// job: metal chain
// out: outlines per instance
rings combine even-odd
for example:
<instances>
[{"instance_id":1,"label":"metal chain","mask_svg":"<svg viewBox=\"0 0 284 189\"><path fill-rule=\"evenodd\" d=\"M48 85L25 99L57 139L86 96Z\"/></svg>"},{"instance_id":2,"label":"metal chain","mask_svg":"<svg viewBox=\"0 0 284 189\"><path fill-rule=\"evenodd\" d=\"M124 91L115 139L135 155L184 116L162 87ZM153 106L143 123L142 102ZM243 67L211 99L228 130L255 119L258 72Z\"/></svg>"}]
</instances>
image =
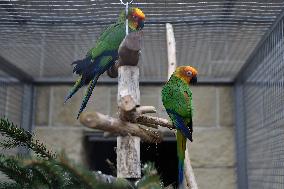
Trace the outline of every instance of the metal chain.
<instances>
[{"instance_id":1,"label":"metal chain","mask_svg":"<svg viewBox=\"0 0 284 189\"><path fill-rule=\"evenodd\" d=\"M129 31L128 30L128 17L127 19L128 14L128 10L129 4L130 4L134 1L132 0L129 2L124 3L123 0L120 0L121 4L125 5L126 19L126 29L125 27L126 31L126 35L128 35Z\"/></svg>"},{"instance_id":2,"label":"metal chain","mask_svg":"<svg viewBox=\"0 0 284 189\"><path fill-rule=\"evenodd\" d=\"M125 5L128 4L132 4L133 0L132 0L129 2L124 3L123 0L120 0L121 4Z\"/></svg>"}]
</instances>

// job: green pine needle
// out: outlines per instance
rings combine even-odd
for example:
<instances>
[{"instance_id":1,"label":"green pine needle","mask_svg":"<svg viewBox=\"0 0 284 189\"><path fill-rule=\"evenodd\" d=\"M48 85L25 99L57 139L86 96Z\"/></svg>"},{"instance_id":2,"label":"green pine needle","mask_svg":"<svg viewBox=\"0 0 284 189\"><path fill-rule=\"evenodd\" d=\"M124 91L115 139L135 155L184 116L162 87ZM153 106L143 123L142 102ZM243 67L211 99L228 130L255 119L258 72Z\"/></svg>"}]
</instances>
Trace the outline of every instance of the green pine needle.
<instances>
[{"instance_id":1,"label":"green pine needle","mask_svg":"<svg viewBox=\"0 0 284 189\"><path fill-rule=\"evenodd\" d=\"M49 160L37 159L33 158L35 159L27 159L23 160L23 163L26 168L28 168L33 171L34 175L37 179L42 181L42 183L46 183L50 188L63 188L69 185L69 182L70 178L66 175L64 171L61 167L57 165L57 162L53 160Z\"/></svg>"},{"instance_id":2,"label":"green pine needle","mask_svg":"<svg viewBox=\"0 0 284 189\"><path fill-rule=\"evenodd\" d=\"M142 170L144 175L137 183L137 188L140 189L162 189L164 188L163 184L160 180L160 176L159 176L155 167L154 163L149 162L145 164Z\"/></svg>"},{"instance_id":3,"label":"green pine needle","mask_svg":"<svg viewBox=\"0 0 284 189\"><path fill-rule=\"evenodd\" d=\"M75 180L75 184L77 182L83 185L81 186L85 188L88 189L92 189L96 188L97 184L98 184L93 173L81 167L74 165L74 163L70 163L72 162L63 154L62 153L59 157L60 165L68 172L72 175L73 180Z\"/></svg>"},{"instance_id":4,"label":"green pine needle","mask_svg":"<svg viewBox=\"0 0 284 189\"><path fill-rule=\"evenodd\" d=\"M4 173L11 179L22 185L24 185L31 182L30 172L22 167L18 161L13 157L7 157L3 155L0 155L0 171L2 171Z\"/></svg>"},{"instance_id":5,"label":"green pine needle","mask_svg":"<svg viewBox=\"0 0 284 189\"><path fill-rule=\"evenodd\" d=\"M55 154L53 154L49 151L47 149L44 145L37 140L34 140L32 134L25 130L16 126L7 119L1 118L0 121L0 133L8 138L9 139L3 142L0 145L1 146L5 148L10 148L20 146L25 146L29 148L35 152L36 154L41 156L41 157L50 159L55 158Z\"/></svg>"},{"instance_id":6,"label":"green pine needle","mask_svg":"<svg viewBox=\"0 0 284 189\"><path fill-rule=\"evenodd\" d=\"M20 184L11 182L0 182L0 189L22 189L22 186Z\"/></svg>"}]
</instances>

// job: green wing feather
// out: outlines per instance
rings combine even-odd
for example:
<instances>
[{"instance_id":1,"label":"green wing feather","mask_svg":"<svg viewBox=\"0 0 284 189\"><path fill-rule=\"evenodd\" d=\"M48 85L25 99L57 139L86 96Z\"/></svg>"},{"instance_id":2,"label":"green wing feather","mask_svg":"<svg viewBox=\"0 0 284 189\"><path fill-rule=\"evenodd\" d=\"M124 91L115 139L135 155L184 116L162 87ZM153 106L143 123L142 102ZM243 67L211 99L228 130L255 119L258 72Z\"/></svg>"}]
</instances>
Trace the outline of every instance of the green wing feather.
<instances>
[{"instance_id":1,"label":"green wing feather","mask_svg":"<svg viewBox=\"0 0 284 189\"><path fill-rule=\"evenodd\" d=\"M188 85L185 83L180 79L178 77L172 76L170 79L163 88L162 91L162 98L163 104L166 109L170 109L175 111L178 114L183 117L191 117L192 115L192 93Z\"/></svg>"},{"instance_id":2,"label":"green wing feather","mask_svg":"<svg viewBox=\"0 0 284 189\"><path fill-rule=\"evenodd\" d=\"M97 40L95 47L91 48L87 54L87 56L91 56L93 60L94 59L96 58L104 52L106 51L117 50L121 42L125 36L125 24L124 22L120 22L112 25L107 28L103 33Z\"/></svg>"}]
</instances>

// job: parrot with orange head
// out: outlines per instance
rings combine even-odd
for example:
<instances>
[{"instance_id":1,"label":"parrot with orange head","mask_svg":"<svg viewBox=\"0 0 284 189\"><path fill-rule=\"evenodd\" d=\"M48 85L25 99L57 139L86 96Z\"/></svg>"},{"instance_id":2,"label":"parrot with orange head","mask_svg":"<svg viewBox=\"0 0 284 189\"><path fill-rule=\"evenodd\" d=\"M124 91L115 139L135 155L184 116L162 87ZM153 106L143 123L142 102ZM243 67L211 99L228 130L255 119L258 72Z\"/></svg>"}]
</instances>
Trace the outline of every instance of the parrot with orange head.
<instances>
[{"instance_id":1,"label":"parrot with orange head","mask_svg":"<svg viewBox=\"0 0 284 189\"><path fill-rule=\"evenodd\" d=\"M179 188L182 188L183 178L184 161L185 155L186 145L186 141L188 138L191 142L192 140L193 127L192 120L192 114L193 110L192 103L192 93L189 87L190 84L197 84L197 70L190 66L181 66L176 68L175 72L172 74L169 80L165 85L162 90L162 101L167 113L171 120L177 131L176 135L177 141L178 170L179 176L178 180L179 184Z\"/></svg>"},{"instance_id":2,"label":"parrot with orange head","mask_svg":"<svg viewBox=\"0 0 284 189\"><path fill-rule=\"evenodd\" d=\"M88 85L88 87L83 99L77 118L78 119L81 113L85 108L90 97L96 85L98 78L113 65L118 58L118 50L119 46L123 40L126 35L126 29L125 31L126 23L126 17L128 20L128 24L129 32L133 32L138 31L143 29L144 25L145 16L143 12L138 8L129 8L127 16L124 10L120 15L117 22L108 27L100 36L97 41L95 47L89 50L89 51L84 59L73 62L72 64L75 65L73 72L79 75L79 78L71 89L65 100L65 102L69 99L83 86Z\"/></svg>"}]
</instances>

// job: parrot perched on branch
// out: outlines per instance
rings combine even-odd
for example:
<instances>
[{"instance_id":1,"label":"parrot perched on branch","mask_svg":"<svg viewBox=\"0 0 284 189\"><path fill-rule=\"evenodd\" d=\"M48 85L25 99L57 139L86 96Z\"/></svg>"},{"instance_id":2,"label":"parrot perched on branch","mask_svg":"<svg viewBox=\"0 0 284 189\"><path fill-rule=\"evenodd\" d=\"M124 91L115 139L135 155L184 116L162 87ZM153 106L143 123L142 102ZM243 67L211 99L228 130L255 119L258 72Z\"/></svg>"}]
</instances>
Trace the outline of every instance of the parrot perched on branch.
<instances>
[{"instance_id":1,"label":"parrot perched on branch","mask_svg":"<svg viewBox=\"0 0 284 189\"><path fill-rule=\"evenodd\" d=\"M126 34L125 28L126 21L125 10L120 15L117 22L109 27L101 34L96 43L95 47L89 50L89 51L84 59L73 62L72 65L76 65L72 71L80 76L67 96L65 102L69 99L84 85L88 85L88 88L84 96L77 118L78 119L81 113L84 109L90 97L100 75L106 71L114 64L118 57L118 49ZM129 8L127 17L128 21L129 32L139 31L139 30L143 29L144 25L145 16L143 12L138 8Z\"/></svg>"},{"instance_id":2,"label":"parrot perched on branch","mask_svg":"<svg viewBox=\"0 0 284 189\"><path fill-rule=\"evenodd\" d=\"M176 136L177 140L178 171L179 177L178 176L179 188L182 188L183 178L183 174L184 162L186 146L186 139L189 139L192 143L192 134L193 130L192 119L192 114L193 110L192 105L192 93L188 85L197 83L197 71L195 68L188 66L181 66L176 68L175 72L172 74L169 80L165 85L162 90L162 101L167 113L169 116L173 124L177 130Z\"/></svg>"}]
</instances>

